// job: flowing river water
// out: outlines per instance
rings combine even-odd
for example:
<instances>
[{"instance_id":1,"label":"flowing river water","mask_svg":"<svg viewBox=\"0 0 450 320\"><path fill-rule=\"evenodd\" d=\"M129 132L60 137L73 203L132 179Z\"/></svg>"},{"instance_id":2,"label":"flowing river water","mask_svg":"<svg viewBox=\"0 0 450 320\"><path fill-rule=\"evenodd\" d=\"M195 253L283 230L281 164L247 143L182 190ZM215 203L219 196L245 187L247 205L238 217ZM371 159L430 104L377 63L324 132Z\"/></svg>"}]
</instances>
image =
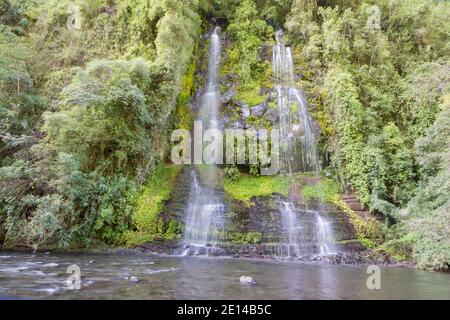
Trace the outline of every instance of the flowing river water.
<instances>
[{"instance_id":1,"label":"flowing river water","mask_svg":"<svg viewBox=\"0 0 450 320\"><path fill-rule=\"evenodd\" d=\"M322 263L306 263L270 260L250 260L229 258L157 256L152 256L134 252L106 253L73 252L69 253L39 252L33 255L31 251L1 251L0 252L0 299L192 299L435 299L450 299L450 274L419 271L397 267L381 267L381 289L367 289L366 280L370 275L366 273L367 266L334 265ZM66 269L72 265L78 265L81 273L81 290L68 290L67 280L70 275ZM243 275L251 276L258 283L253 286L240 285L239 277ZM139 282L130 281L130 277L137 277Z\"/></svg>"}]
</instances>

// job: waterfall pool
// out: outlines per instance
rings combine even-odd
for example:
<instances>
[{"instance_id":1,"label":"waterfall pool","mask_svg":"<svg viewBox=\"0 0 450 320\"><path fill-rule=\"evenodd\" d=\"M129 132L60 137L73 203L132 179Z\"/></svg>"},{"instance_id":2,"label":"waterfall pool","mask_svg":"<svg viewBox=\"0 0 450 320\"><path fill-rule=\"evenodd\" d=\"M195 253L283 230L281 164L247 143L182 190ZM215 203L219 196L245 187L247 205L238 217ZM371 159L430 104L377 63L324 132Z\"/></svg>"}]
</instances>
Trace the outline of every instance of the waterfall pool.
<instances>
[{"instance_id":1,"label":"waterfall pool","mask_svg":"<svg viewBox=\"0 0 450 320\"><path fill-rule=\"evenodd\" d=\"M417 271L406 268L392 267L381 267L381 289L367 289L368 276L367 266L334 265L319 263L286 262L267 260L253 260L226 258L153 256L135 253L39 252L33 255L30 251L10 251L0 250L0 299L18 298L23 299L433 299L450 299L450 274L446 273ZM68 290L67 279L72 275L67 272L68 266L78 266L81 274L81 290ZM256 286L241 286L239 279L242 275L251 276L256 282Z\"/></svg>"}]
</instances>

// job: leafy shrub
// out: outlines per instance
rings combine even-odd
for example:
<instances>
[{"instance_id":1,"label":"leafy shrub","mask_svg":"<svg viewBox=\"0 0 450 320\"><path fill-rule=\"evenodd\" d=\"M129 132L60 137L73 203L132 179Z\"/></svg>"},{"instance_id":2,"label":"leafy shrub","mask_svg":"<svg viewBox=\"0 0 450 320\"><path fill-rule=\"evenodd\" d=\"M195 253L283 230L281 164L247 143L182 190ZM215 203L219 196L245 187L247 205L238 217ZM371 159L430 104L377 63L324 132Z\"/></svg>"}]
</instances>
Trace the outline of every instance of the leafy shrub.
<instances>
[{"instance_id":1,"label":"leafy shrub","mask_svg":"<svg viewBox=\"0 0 450 320\"><path fill-rule=\"evenodd\" d=\"M225 176L229 179L233 181L235 181L239 180L240 176L240 173L236 166L228 166L224 168L224 170Z\"/></svg>"}]
</instances>

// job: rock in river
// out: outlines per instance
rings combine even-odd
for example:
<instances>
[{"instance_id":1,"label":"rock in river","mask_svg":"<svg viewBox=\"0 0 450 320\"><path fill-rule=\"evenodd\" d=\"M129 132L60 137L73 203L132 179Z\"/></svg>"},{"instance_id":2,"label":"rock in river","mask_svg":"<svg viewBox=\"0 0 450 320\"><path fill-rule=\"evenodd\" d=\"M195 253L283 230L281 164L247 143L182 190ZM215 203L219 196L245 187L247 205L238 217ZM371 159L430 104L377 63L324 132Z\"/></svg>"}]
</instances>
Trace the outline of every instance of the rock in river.
<instances>
[{"instance_id":1,"label":"rock in river","mask_svg":"<svg viewBox=\"0 0 450 320\"><path fill-rule=\"evenodd\" d=\"M240 279L240 283L243 285L256 285L256 283L253 279L252 277L248 276L241 276Z\"/></svg>"}]
</instances>

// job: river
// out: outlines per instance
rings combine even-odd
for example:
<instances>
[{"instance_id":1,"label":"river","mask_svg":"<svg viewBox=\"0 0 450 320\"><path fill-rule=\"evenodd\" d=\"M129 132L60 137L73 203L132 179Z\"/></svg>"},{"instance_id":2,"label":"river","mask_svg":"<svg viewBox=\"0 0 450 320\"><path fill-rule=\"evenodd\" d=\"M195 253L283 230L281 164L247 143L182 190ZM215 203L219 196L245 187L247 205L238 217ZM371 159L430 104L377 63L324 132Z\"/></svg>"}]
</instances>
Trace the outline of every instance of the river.
<instances>
[{"instance_id":1,"label":"river","mask_svg":"<svg viewBox=\"0 0 450 320\"><path fill-rule=\"evenodd\" d=\"M367 266L335 265L320 263L306 263L269 260L251 260L228 258L156 256L132 252L108 253L74 252L38 252L34 255L28 251L9 251L1 250L0 255L0 299L450 299L450 274L420 271L397 267L381 267L381 289L367 289L366 280L370 275L366 273ZM81 273L81 290L67 288L67 268L72 265L78 265ZM243 275L251 276L257 282L252 286L241 285L239 279ZM130 281L130 277L137 277L139 282Z\"/></svg>"}]
</instances>

